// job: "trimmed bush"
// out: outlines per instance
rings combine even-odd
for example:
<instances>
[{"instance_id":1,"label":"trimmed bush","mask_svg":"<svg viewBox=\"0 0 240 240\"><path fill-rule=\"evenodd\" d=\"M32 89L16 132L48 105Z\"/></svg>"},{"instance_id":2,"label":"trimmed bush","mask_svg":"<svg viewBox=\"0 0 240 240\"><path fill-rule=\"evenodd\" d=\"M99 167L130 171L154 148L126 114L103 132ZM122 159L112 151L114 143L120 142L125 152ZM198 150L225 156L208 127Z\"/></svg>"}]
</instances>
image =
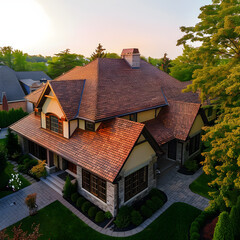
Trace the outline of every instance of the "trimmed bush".
<instances>
[{"instance_id":1,"label":"trimmed bush","mask_svg":"<svg viewBox=\"0 0 240 240\"><path fill-rule=\"evenodd\" d=\"M143 217L141 215L139 211L133 210L131 213L131 221L135 226L139 226L143 221Z\"/></svg>"},{"instance_id":2,"label":"trimmed bush","mask_svg":"<svg viewBox=\"0 0 240 240\"><path fill-rule=\"evenodd\" d=\"M146 206L151 209L153 213L159 208L155 205L157 204L153 204L155 203L151 200L147 200L146 202Z\"/></svg>"},{"instance_id":3,"label":"trimmed bush","mask_svg":"<svg viewBox=\"0 0 240 240\"><path fill-rule=\"evenodd\" d=\"M82 205L81 210L84 212L88 212L89 208L91 207L91 203L89 201L85 201Z\"/></svg>"},{"instance_id":4,"label":"trimmed bush","mask_svg":"<svg viewBox=\"0 0 240 240\"><path fill-rule=\"evenodd\" d=\"M104 216L104 212L103 211L99 211L98 213L97 211L95 218L95 222L98 223L103 222L105 218Z\"/></svg>"},{"instance_id":5,"label":"trimmed bush","mask_svg":"<svg viewBox=\"0 0 240 240\"><path fill-rule=\"evenodd\" d=\"M215 228L214 233L213 240L218 240L222 239L227 240L234 240L233 228L228 214L227 212L222 212L219 216L219 218Z\"/></svg>"},{"instance_id":6,"label":"trimmed bush","mask_svg":"<svg viewBox=\"0 0 240 240\"><path fill-rule=\"evenodd\" d=\"M47 172L45 167L46 165L46 160L40 161L42 160L39 160L37 165L32 167L32 170L31 168L30 173L34 176L39 179L42 177L46 177L47 176Z\"/></svg>"},{"instance_id":7,"label":"trimmed bush","mask_svg":"<svg viewBox=\"0 0 240 240\"><path fill-rule=\"evenodd\" d=\"M197 160L187 160L184 164L184 166L188 171L195 172L198 170L198 165Z\"/></svg>"},{"instance_id":8,"label":"trimmed bush","mask_svg":"<svg viewBox=\"0 0 240 240\"><path fill-rule=\"evenodd\" d=\"M77 200L76 204L78 208L81 208L83 203L85 202L85 198L83 197L79 197Z\"/></svg>"},{"instance_id":9,"label":"trimmed bush","mask_svg":"<svg viewBox=\"0 0 240 240\"><path fill-rule=\"evenodd\" d=\"M237 206L233 206L232 208L229 216L232 224L234 236L235 236L235 239L239 239L240 237L240 209L237 208Z\"/></svg>"},{"instance_id":10,"label":"trimmed bush","mask_svg":"<svg viewBox=\"0 0 240 240\"><path fill-rule=\"evenodd\" d=\"M118 213L116 217L116 220L114 222L118 228L124 228L128 226L129 226L130 222L130 218L131 218L130 214L131 212L131 208L127 206L124 206L120 208Z\"/></svg>"},{"instance_id":11,"label":"trimmed bush","mask_svg":"<svg viewBox=\"0 0 240 240\"><path fill-rule=\"evenodd\" d=\"M80 195L76 192L74 193L72 193L71 196L71 200L72 202L76 203L79 196Z\"/></svg>"},{"instance_id":12,"label":"trimmed bush","mask_svg":"<svg viewBox=\"0 0 240 240\"><path fill-rule=\"evenodd\" d=\"M107 219L111 219L113 217L111 213L108 211L106 212L105 213L105 218Z\"/></svg>"},{"instance_id":13,"label":"trimmed bush","mask_svg":"<svg viewBox=\"0 0 240 240\"><path fill-rule=\"evenodd\" d=\"M70 180L69 176L67 176L63 190L63 197L68 198L66 199L70 199L72 192L72 184Z\"/></svg>"},{"instance_id":14,"label":"trimmed bush","mask_svg":"<svg viewBox=\"0 0 240 240\"><path fill-rule=\"evenodd\" d=\"M18 166L18 171L25 173L28 173L34 166L38 165L38 161L35 159L33 159L28 156L28 157L23 160L23 164L19 165Z\"/></svg>"},{"instance_id":15,"label":"trimmed bush","mask_svg":"<svg viewBox=\"0 0 240 240\"><path fill-rule=\"evenodd\" d=\"M153 213L152 210L145 205L143 205L140 210L143 217L144 216L146 218L147 218L151 217Z\"/></svg>"},{"instance_id":16,"label":"trimmed bush","mask_svg":"<svg viewBox=\"0 0 240 240\"><path fill-rule=\"evenodd\" d=\"M198 232L194 232L191 236L190 240L199 240L200 238L200 234Z\"/></svg>"},{"instance_id":17,"label":"trimmed bush","mask_svg":"<svg viewBox=\"0 0 240 240\"><path fill-rule=\"evenodd\" d=\"M163 200L156 196L153 196L151 199L153 203L155 206L156 210L157 210L163 206L164 204Z\"/></svg>"},{"instance_id":18,"label":"trimmed bush","mask_svg":"<svg viewBox=\"0 0 240 240\"><path fill-rule=\"evenodd\" d=\"M97 212L97 208L94 206L93 206L89 208L88 212L88 216L91 218L95 218Z\"/></svg>"}]
</instances>

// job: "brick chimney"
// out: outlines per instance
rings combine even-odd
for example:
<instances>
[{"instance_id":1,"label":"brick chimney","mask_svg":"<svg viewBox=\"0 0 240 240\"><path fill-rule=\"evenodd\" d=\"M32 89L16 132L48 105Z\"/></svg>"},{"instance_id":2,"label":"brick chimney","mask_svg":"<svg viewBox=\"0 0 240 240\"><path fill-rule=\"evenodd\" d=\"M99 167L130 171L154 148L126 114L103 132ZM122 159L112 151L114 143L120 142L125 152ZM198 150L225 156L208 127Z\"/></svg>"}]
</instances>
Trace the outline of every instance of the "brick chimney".
<instances>
[{"instance_id":1,"label":"brick chimney","mask_svg":"<svg viewBox=\"0 0 240 240\"><path fill-rule=\"evenodd\" d=\"M7 111L8 111L8 103L7 99L6 94L5 92L2 92L2 110Z\"/></svg>"},{"instance_id":2,"label":"brick chimney","mask_svg":"<svg viewBox=\"0 0 240 240\"><path fill-rule=\"evenodd\" d=\"M127 49L123 49L121 55L122 58L126 60L131 67L132 69L136 69L140 68L140 54L138 49L136 48L131 48Z\"/></svg>"}]
</instances>

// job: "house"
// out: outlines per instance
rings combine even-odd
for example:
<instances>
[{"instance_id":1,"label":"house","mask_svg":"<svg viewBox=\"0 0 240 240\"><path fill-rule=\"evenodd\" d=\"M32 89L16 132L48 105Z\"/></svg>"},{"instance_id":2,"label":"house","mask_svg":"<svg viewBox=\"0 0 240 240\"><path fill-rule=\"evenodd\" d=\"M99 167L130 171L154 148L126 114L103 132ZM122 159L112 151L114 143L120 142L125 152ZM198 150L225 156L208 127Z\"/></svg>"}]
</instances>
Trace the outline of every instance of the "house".
<instances>
[{"instance_id":1,"label":"house","mask_svg":"<svg viewBox=\"0 0 240 240\"><path fill-rule=\"evenodd\" d=\"M33 104L27 101L24 97L28 94L36 90L49 80L52 80L48 75L41 71L30 71L16 72L7 66L0 66L0 110L8 110L12 108L16 109L21 108L25 111L32 112L33 110Z\"/></svg>"},{"instance_id":2,"label":"house","mask_svg":"<svg viewBox=\"0 0 240 240\"><path fill-rule=\"evenodd\" d=\"M201 129L207 122L207 118L201 106L197 93L181 93L188 83L182 83L141 59L138 49L123 49L121 59L97 59L84 66L78 66L67 72L26 97L31 102L36 106L35 113L31 114L12 125L11 129L17 133L24 153L29 153L35 158L48 161L46 168L49 174L61 170L68 171L78 182L78 189L81 194L105 211L109 211L115 216L118 208L126 204L130 204L146 195L156 184L156 172L160 173L173 164L183 164L186 160L191 159L200 153L200 141Z\"/></svg>"}]
</instances>

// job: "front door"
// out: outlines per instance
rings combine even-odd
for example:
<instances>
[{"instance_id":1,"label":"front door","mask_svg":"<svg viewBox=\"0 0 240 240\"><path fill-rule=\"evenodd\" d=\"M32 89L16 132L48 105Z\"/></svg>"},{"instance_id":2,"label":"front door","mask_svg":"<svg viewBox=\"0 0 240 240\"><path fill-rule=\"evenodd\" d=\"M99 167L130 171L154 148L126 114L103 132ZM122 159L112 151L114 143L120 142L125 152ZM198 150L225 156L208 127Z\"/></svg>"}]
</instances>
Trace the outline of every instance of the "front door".
<instances>
[{"instance_id":1,"label":"front door","mask_svg":"<svg viewBox=\"0 0 240 240\"><path fill-rule=\"evenodd\" d=\"M68 162L68 169L72 172L76 174L77 174L77 169L76 165L70 162Z\"/></svg>"},{"instance_id":2,"label":"front door","mask_svg":"<svg viewBox=\"0 0 240 240\"><path fill-rule=\"evenodd\" d=\"M177 140L175 139L169 142L168 143L168 158L171 159L176 160L177 154Z\"/></svg>"}]
</instances>

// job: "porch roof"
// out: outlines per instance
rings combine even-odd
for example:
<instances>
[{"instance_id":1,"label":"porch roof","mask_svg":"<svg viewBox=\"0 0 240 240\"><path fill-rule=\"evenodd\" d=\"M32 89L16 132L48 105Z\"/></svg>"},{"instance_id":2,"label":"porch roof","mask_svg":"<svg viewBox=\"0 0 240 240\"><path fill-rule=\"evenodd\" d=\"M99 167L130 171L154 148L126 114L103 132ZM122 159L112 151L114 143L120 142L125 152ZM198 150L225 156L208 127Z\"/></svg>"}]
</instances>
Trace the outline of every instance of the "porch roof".
<instances>
[{"instance_id":1,"label":"porch roof","mask_svg":"<svg viewBox=\"0 0 240 240\"><path fill-rule=\"evenodd\" d=\"M130 153L141 133L145 125L143 124L119 118L112 119L101 124L96 132L87 131L87 130L76 129L71 138L67 139L57 134L41 128L40 118L33 113L13 124L10 128L14 131L28 139L50 150L76 164L111 182L116 178L124 163L127 159Z\"/></svg>"}]
</instances>

